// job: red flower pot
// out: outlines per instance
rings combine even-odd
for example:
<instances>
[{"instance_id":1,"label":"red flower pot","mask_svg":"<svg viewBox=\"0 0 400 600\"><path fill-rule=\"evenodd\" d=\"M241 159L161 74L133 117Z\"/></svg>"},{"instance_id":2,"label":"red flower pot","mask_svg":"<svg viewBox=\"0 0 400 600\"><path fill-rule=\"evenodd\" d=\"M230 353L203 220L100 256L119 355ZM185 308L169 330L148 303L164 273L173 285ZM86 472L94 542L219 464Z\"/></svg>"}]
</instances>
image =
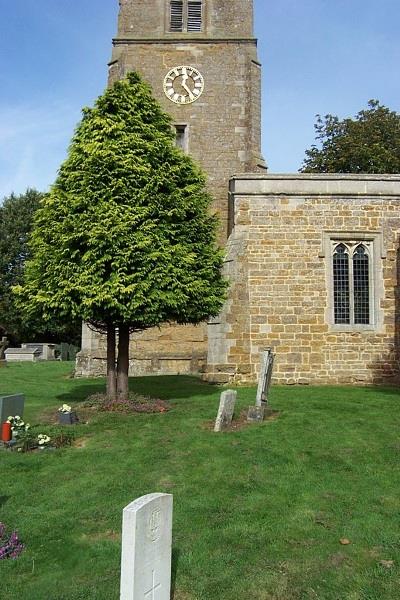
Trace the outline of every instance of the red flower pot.
<instances>
[{"instance_id":1,"label":"red flower pot","mask_svg":"<svg viewBox=\"0 0 400 600\"><path fill-rule=\"evenodd\" d=\"M1 432L1 440L4 442L9 442L12 438L11 423L7 422L2 423Z\"/></svg>"}]
</instances>

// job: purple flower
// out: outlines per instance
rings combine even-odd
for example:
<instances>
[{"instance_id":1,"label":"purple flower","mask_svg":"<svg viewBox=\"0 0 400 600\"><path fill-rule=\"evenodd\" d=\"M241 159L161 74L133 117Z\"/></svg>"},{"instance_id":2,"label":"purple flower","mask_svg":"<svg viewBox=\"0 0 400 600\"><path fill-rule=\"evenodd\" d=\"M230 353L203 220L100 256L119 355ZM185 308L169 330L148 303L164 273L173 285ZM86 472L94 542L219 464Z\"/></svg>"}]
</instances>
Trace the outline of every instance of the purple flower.
<instances>
[{"instance_id":1,"label":"purple flower","mask_svg":"<svg viewBox=\"0 0 400 600\"><path fill-rule=\"evenodd\" d=\"M6 534L6 528L4 524L0 522L0 560L8 558L15 559L20 555L23 550L25 546L21 543L19 539L18 532L15 530L9 535Z\"/></svg>"}]
</instances>

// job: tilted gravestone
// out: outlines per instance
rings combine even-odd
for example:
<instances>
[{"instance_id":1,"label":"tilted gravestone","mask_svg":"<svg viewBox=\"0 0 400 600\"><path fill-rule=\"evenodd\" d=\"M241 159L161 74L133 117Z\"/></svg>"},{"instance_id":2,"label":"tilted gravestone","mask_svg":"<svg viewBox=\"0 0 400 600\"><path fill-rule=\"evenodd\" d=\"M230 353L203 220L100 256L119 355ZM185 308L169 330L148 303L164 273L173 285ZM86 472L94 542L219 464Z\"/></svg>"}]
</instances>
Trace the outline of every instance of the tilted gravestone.
<instances>
[{"instance_id":1,"label":"tilted gravestone","mask_svg":"<svg viewBox=\"0 0 400 600\"><path fill-rule=\"evenodd\" d=\"M16 395L0 396L0 424L5 422L9 416L18 416L22 417L24 410L25 396L21 394L14 394Z\"/></svg>"},{"instance_id":2,"label":"tilted gravestone","mask_svg":"<svg viewBox=\"0 0 400 600\"><path fill-rule=\"evenodd\" d=\"M220 398L220 402L214 428L214 432L219 432L227 428L231 424L234 412L235 405L237 394L237 392L233 390L227 390L222 392Z\"/></svg>"},{"instance_id":3,"label":"tilted gravestone","mask_svg":"<svg viewBox=\"0 0 400 600\"><path fill-rule=\"evenodd\" d=\"M268 396L271 380L274 361L275 355L270 347L261 353L261 366L256 398L256 406L262 406L264 402L264 404L268 404Z\"/></svg>"},{"instance_id":4,"label":"tilted gravestone","mask_svg":"<svg viewBox=\"0 0 400 600\"><path fill-rule=\"evenodd\" d=\"M255 406L250 406L248 410L247 419L250 422L258 422L263 421L266 409L268 412L268 397L271 381L275 355L270 347L261 353L261 364Z\"/></svg>"},{"instance_id":5,"label":"tilted gravestone","mask_svg":"<svg viewBox=\"0 0 400 600\"><path fill-rule=\"evenodd\" d=\"M124 508L123 513L121 571L120 600L170 600L171 573L172 531L172 516L173 496L169 494L153 493L139 498Z\"/></svg>"}]
</instances>

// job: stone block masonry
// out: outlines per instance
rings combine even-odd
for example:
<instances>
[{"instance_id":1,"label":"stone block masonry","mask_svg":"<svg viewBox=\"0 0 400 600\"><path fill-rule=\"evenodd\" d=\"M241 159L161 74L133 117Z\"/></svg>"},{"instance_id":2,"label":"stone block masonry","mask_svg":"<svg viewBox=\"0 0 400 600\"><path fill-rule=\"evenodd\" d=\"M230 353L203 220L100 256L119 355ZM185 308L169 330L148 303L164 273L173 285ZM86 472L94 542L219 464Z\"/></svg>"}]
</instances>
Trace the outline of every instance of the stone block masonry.
<instances>
[{"instance_id":1,"label":"stone block masonry","mask_svg":"<svg viewBox=\"0 0 400 600\"><path fill-rule=\"evenodd\" d=\"M258 375L260 349L267 346L275 349L276 357L273 380L277 383L362 384L398 381L399 372L399 297L400 176L310 175L277 175L259 176L255 174L236 177L231 184L234 228L228 242L226 271L231 280L230 298L222 315L209 326L209 342L207 378L213 381L255 381ZM332 248L341 241L344 245L363 243L368 252L369 268L369 322L364 324L341 324L335 322L332 273Z\"/></svg>"}]
</instances>

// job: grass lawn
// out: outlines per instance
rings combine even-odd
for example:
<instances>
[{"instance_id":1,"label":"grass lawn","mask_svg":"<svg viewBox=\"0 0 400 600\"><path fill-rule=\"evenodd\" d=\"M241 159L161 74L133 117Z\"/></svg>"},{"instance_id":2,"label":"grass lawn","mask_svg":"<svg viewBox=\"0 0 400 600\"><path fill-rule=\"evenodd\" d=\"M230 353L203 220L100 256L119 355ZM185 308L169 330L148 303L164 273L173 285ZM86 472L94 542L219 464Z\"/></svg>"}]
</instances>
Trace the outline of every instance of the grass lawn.
<instances>
[{"instance_id":1,"label":"grass lawn","mask_svg":"<svg viewBox=\"0 0 400 600\"><path fill-rule=\"evenodd\" d=\"M400 438L400 393L394 388L278 387L272 389L271 403L280 413L278 419L215 435L208 425L216 415L220 390L191 377L133 378L130 383L133 390L171 401L172 408L168 413L124 415L97 412L88 423L76 427L80 447L25 454L0 452L0 521L18 529L27 549L17 560L0 560L0 598L18 600L118 600L122 508L142 494L158 491L174 494L173 565L173 600L397 600L400 596ZM41 363L9 366L0 370L0 393L24 392L27 396L25 418L32 423L41 423L43 412L61 405L81 402L91 393L103 390L103 380L75 380L70 377L71 363ZM255 388L239 388L239 410L254 402ZM352 543L341 546L341 538L346 538ZM395 561L390 568L381 561Z\"/></svg>"}]
</instances>

